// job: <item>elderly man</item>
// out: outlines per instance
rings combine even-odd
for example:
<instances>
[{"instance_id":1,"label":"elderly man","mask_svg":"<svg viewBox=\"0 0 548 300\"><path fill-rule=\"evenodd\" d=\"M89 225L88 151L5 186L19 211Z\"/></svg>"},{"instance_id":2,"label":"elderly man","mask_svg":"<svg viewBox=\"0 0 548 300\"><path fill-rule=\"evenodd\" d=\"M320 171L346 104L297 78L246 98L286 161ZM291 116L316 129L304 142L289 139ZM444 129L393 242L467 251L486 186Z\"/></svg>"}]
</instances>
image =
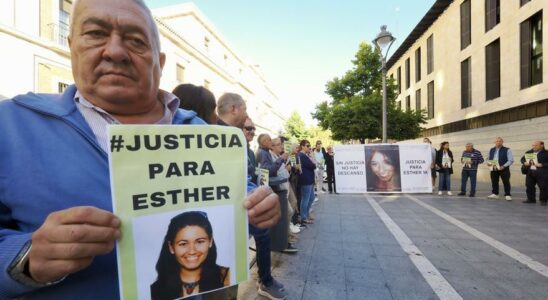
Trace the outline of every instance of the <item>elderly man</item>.
<instances>
[{"instance_id":1,"label":"elderly man","mask_svg":"<svg viewBox=\"0 0 548 300\"><path fill-rule=\"evenodd\" d=\"M493 199L499 199L499 178L502 179L503 184L504 188L505 198L508 202L512 200L511 194L510 175L510 167L513 163L513 155L511 149L503 146L503 140L501 137L497 137L495 141L495 147L491 148L489 152L489 161L495 160L499 161L496 166L488 162L488 165L491 169L490 175L492 186L492 194L486 198Z\"/></svg>"},{"instance_id":2,"label":"elderly man","mask_svg":"<svg viewBox=\"0 0 548 300\"><path fill-rule=\"evenodd\" d=\"M108 124L204 124L194 113L177 109L179 100L172 94L158 89L165 56L160 50L158 31L149 10L143 2L138 0L79 0L74 5L69 42L75 85L70 86L63 95L27 94L3 101L0 105L0 187L0 298L51 299L115 299L119 297L116 255L113 250L115 242L120 236L120 221L112 212L108 162L109 142L106 129ZM277 196L268 189L258 189L243 202L248 209L250 223L262 228L270 227L277 222L279 215Z\"/></svg>"},{"instance_id":3,"label":"elderly man","mask_svg":"<svg viewBox=\"0 0 548 300\"><path fill-rule=\"evenodd\" d=\"M525 155L521 158L521 162L527 170L526 177L526 188L527 200L522 203L536 203L536 190L535 185L538 185L540 191L539 198L541 206L546 206L548 201L548 153L545 149L543 141L535 141L532 145L532 149L527 150L526 155L530 156L534 159L527 159Z\"/></svg>"},{"instance_id":4,"label":"elderly man","mask_svg":"<svg viewBox=\"0 0 548 300\"><path fill-rule=\"evenodd\" d=\"M466 193L466 187L468 178L470 178L470 192L469 197L475 197L476 188L477 176L478 165L484 162L484 159L480 151L474 148L472 143L467 143L461 157L461 162L463 165L461 176L461 191L458 195L463 197Z\"/></svg>"}]
</instances>

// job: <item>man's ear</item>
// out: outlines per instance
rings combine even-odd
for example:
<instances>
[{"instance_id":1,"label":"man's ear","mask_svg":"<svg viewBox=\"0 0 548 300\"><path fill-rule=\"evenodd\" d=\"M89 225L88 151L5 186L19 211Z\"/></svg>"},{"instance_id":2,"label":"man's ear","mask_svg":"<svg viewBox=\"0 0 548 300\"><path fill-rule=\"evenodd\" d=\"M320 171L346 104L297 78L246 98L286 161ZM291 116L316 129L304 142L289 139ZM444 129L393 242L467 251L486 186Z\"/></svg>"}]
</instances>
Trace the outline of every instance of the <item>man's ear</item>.
<instances>
[{"instance_id":1,"label":"man's ear","mask_svg":"<svg viewBox=\"0 0 548 300\"><path fill-rule=\"evenodd\" d=\"M163 70L164 64L165 66L166 57L165 53L161 52L159 54L159 60L161 69Z\"/></svg>"}]
</instances>

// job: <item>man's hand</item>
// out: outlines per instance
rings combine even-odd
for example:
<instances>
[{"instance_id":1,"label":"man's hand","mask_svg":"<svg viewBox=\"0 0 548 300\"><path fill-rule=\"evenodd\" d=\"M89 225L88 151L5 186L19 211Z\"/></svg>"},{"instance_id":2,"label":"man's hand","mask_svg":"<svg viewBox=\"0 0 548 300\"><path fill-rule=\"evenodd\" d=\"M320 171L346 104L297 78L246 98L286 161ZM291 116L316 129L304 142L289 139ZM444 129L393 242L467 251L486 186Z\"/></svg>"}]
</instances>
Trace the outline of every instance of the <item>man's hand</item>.
<instances>
[{"instance_id":1,"label":"man's hand","mask_svg":"<svg viewBox=\"0 0 548 300\"><path fill-rule=\"evenodd\" d=\"M261 186L252 193L247 196L244 202L244 206L248 211L249 223L261 229L269 228L275 225L278 221L281 215L278 196L274 193L270 187L266 186Z\"/></svg>"},{"instance_id":2,"label":"man's hand","mask_svg":"<svg viewBox=\"0 0 548 300\"><path fill-rule=\"evenodd\" d=\"M285 161L289 160L288 159L289 155L286 151L285 153L283 153L280 157Z\"/></svg>"},{"instance_id":3,"label":"man's hand","mask_svg":"<svg viewBox=\"0 0 548 300\"><path fill-rule=\"evenodd\" d=\"M43 283L55 281L89 266L95 256L107 254L112 251L116 240L120 237L119 227L121 222L116 216L109 212L93 207L76 207L51 213L40 228L32 236L32 246L29 256L29 271L31 276L35 281Z\"/></svg>"}]
</instances>

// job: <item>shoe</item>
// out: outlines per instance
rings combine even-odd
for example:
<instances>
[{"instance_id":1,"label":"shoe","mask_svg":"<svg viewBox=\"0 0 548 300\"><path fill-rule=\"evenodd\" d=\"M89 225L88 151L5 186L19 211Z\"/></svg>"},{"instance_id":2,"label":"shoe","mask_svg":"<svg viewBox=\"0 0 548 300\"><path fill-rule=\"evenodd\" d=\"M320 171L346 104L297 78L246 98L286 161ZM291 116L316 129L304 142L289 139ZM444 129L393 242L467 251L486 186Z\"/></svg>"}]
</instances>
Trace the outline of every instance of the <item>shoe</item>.
<instances>
[{"instance_id":1,"label":"shoe","mask_svg":"<svg viewBox=\"0 0 548 300\"><path fill-rule=\"evenodd\" d=\"M295 226L299 226L298 227L302 232L302 230L307 228L307 225L303 223L300 223Z\"/></svg>"},{"instance_id":2,"label":"shoe","mask_svg":"<svg viewBox=\"0 0 548 300\"><path fill-rule=\"evenodd\" d=\"M452 192L451 191L447 191L447 195L452 195Z\"/></svg>"},{"instance_id":3,"label":"shoe","mask_svg":"<svg viewBox=\"0 0 548 300\"><path fill-rule=\"evenodd\" d=\"M486 197L489 199L498 199L499 197L499 196L495 194L492 194Z\"/></svg>"},{"instance_id":4,"label":"shoe","mask_svg":"<svg viewBox=\"0 0 548 300\"><path fill-rule=\"evenodd\" d=\"M527 201L522 201L522 203L536 203L536 201L534 200L525 200Z\"/></svg>"},{"instance_id":5,"label":"shoe","mask_svg":"<svg viewBox=\"0 0 548 300\"><path fill-rule=\"evenodd\" d=\"M470 197L475 197L475 194L474 193L470 193L469 196Z\"/></svg>"},{"instance_id":6,"label":"shoe","mask_svg":"<svg viewBox=\"0 0 548 300\"><path fill-rule=\"evenodd\" d=\"M547 206L547 202L541 202L540 205L543 206Z\"/></svg>"},{"instance_id":7,"label":"shoe","mask_svg":"<svg viewBox=\"0 0 548 300\"><path fill-rule=\"evenodd\" d=\"M512 197L508 195L506 197L505 195L505 200L508 201L512 201Z\"/></svg>"},{"instance_id":8,"label":"shoe","mask_svg":"<svg viewBox=\"0 0 548 300\"><path fill-rule=\"evenodd\" d=\"M461 192L457 195L460 196L464 196L467 194L465 192Z\"/></svg>"},{"instance_id":9,"label":"shoe","mask_svg":"<svg viewBox=\"0 0 548 300\"><path fill-rule=\"evenodd\" d=\"M293 254L298 252L298 249L295 247L290 243L289 242L287 248L281 251L283 253Z\"/></svg>"},{"instance_id":10,"label":"shoe","mask_svg":"<svg viewBox=\"0 0 548 300\"><path fill-rule=\"evenodd\" d=\"M273 280L273 283L268 287L261 283L259 286L258 290L258 294L272 300L282 300L286 299L286 296L280 288L279 288L274 284L275 280Z\"/></svg>"},{"instance_id":11,"label":"shoe","mask_svg":"<svg viewBox=\"0 0 548 300\"><path fill-rule=\"evenodd\" d=\"M441 196L442 195L442 191L439 191L438 194L439 195Z\"/></svg>"},{"instance_id":12,"label":"shoe","mask_svg":"<svg viewBox=\"0 0 548 300\"><path fill-rule=\"evenodd\" d=\"M285 289L284 285L278 281L276 279L272 278L272 285L273 287L278 289L283 292ZM262 285L260 281L257 281L257 288L260 288L261 284Z\"/></svg>"},{"instance_id":13,"label":"shoe","mask_svg":"<svg viewBox=\"0 0 548 300\"><path fill-rule=\"evenodd\" d=\"M291 223L290 222L289 228L291 233L296 234L300 232L300 228Z\"/></svg>"}]
</instances>

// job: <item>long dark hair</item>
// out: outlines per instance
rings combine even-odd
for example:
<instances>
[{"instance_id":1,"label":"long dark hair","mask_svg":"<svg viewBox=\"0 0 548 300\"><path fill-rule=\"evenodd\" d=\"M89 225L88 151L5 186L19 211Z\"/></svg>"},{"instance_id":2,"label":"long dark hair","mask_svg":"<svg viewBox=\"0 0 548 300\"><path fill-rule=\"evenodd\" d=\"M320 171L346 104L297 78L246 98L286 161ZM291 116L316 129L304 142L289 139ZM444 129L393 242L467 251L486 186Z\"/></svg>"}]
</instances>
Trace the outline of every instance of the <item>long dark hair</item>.
<instances>
[{"instance_id":1,"label":"long dark hair","mask_svg":"<svg viewBox=\"0 0 548 300\"><path fill-rule=\"evenodd\" d=\"M169 250L170 243L174 243L175 236L180 230L187 226L198 226L204 229L211 240L213 238L212 227L205 212L197 211L188 211L180 214L172 218L166 234L164 238L159 258L156 264L156 269L158 276L156 280L151 286L152 299L157 300L181 298L182 283L179 275L181 266L176 260L174 255ZM205 260L201 266L201 274L199 282L200 292L216 289L223 287L221 272L221 267L216 264L217 256L217 249L213 239L212 245Z\"/></svg>"},{"instance_id":2,"label":"long dark hair","mask_svg":"<svg viewBox=\"0 0 548 300\"><path fill-rule=\"evenodd\" d=\"M174 89L172 93L177 96L180 100L180 108L188 110L192 110L196 112L199 117L209 124L212 124L216 122L216 120L211 120L212 116L215 112L216 106L216 102L215 97L212 92L205 88L201 86L196 86L192 84L180 84Z\"/></svg>"}]
</instances>

